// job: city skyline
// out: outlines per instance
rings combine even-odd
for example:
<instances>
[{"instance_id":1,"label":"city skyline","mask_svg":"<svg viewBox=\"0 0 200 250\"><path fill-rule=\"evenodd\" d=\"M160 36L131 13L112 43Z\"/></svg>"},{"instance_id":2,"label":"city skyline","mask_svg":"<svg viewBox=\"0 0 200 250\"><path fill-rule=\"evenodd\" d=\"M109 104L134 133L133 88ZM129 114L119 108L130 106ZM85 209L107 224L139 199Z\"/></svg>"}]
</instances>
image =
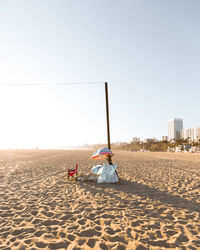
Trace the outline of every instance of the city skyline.
<instances>
[{"instance_id":1,"label":"city skyline","mask_svg":"<svg viewBox=\"0 0 200 250\"><path fill-rule=\"evenodd\" d=\"M152 140L156 141L157 139L159 142L159 139L163 141L163 140L167 140L169 141L173 140L186 139L191 139L192 141L196 141L200 139L200 125L196 127L192 128L184 128L183 124L183 118L172 118L168 120L168 135L162 135L162 137L161 138L151 137L147 137L142 139L138 137L132 137L132 142L135 143L142 141L144 142L148 140Z\"/></svg>"},{"instance_id":2,"label":"city skyline","mask_svg":"<svg viewBox=\"0 0 200 250\"><path fill-rule=\"evenodd\" d=\"M184 128L183 124L183 119L181 118L174 118L169 120L168 121L168 141L175 140L186 139L184 140L189 139L192 141L198 141L200 138L200 126L193 128Z\"/></svg>"}]
</instances>

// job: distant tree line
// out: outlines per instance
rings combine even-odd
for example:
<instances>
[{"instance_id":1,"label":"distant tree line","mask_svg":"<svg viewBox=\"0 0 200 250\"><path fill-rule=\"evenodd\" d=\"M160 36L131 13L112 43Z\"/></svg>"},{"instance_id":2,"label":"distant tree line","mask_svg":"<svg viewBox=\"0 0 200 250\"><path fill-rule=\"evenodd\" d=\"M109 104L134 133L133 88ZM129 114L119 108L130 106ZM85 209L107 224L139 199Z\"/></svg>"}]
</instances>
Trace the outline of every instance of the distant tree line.
<instances>
[{"instance_id":1,"label":"distant tree line","mask_svg":"<svg viewBox=\"0 0 200 250\"><path fill-rule=\"evenodd\" d=\"M154 152L165 152L169 149L167 148L174 148L181 145L185 145L196 146L200 147L200 140L197 142L189 142L189 139L184 140L182 139L180 140L178 140L172 143L167 141L162 141L150 142L146 143L142 142L132 143L134 142L126 143L121 143L118 148L123 150L138 151L142 150L146 150Z\"/></svg>"}]
</instances>

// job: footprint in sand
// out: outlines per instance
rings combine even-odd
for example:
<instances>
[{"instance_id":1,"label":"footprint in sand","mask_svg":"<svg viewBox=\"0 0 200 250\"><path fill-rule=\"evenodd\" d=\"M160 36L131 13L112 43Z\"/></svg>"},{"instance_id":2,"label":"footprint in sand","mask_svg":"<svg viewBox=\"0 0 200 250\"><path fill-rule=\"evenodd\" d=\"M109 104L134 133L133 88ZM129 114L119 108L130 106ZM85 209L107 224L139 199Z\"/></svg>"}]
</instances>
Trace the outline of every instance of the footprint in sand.
<instances>
[{"instance_id":1,"label":"footprint in sand","mask_svg":"<svg viewBox=\"0 0 200 250\"><path fill-rule=\"evenodd\" d=\"M78 236L85 237L89 237L100 236L101 234L101 233L93 229L86 229L88 230L84 230L79 233L78 234L77 232Z\"/></svg>"},{"instance_id":2,"label":"footprint in sand","mask_svg":"<svg viewBox=\"0 0 200 250\"><path fill-rule=\"evenodd\" d=\"M71 234L70 233L67 237L70 241L74 241L75 240L75 236Z\"/></svg>"},{"instance_id":3,"label":"footprint in sand","mask_svg":"<svg viewBox=\"0 0 200 250\"><path fill-rule=\"evenodd\" d=\"M96 239L89 239L87 243L87 244L90 248L94 248L97 241Z\"/></svg>"},{"instance_id":4,"label":"footprint in sand","mask_svg":"<svg viewBox=\"0 0 200 250\"><path fill-rule=\"evenodd\" d=\"M77 221L79 223L77 224L84 225L86 224L86 219L82 219Z\"/></svg>"},{"instance_id":5,"label":"footprint in sand","mask_svg":"<svg viewBox=\"0 0 200 250\"><path fill-rule=\"evenodd\" d=\"M39 237L47 232L43 230L38 230L40 231L36 231L34 235L37 237Z\"/></svg>"}]
</instances>

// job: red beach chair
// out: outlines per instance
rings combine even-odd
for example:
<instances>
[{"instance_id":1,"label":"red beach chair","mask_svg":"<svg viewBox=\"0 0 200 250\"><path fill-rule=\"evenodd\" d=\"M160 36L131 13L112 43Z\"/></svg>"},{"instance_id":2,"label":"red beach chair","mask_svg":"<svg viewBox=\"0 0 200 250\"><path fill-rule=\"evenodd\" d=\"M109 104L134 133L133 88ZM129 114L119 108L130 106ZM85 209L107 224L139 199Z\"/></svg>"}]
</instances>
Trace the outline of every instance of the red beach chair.
<instances>
[{"instance_id":1,"label":"red beach chair","mask_svg":"<svg viewBox=\"0 0 200 250\"><path fill-rule=\"evenodd\" d=\"M78 165L76 162L76 168L74 169L68 169L68 180L70 175L72 178L75 174L77 177L78 169Z\"/></svg>"}]
</instances>

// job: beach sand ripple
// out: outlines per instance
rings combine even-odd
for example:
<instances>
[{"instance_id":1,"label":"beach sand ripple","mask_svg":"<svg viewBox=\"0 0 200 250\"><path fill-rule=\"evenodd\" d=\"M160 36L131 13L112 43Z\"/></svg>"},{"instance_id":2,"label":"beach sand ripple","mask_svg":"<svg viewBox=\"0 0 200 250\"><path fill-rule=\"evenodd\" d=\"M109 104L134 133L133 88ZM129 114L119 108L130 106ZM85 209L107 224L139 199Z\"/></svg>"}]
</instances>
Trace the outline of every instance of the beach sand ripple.
<instances>
[{"instance_id":1,"label":"beach sand ripple","mask_svg":"<svg viewBox=\"0 0 200 250\"><path fill-rule=\"evenodd\" d=\"M90 159L92 152L88 151L33 151L18 150L14 151L0 151L0 249L138 249L173 249L177 248L184 249L200 249L200 155L196 154L156 153L140 153L120 151L116 151L113 160L118 166L118 173L120 177L120 182L116 184L99 184L92 182L77 182L67 178L67 169L75 167L76 162L78 162L80 172L87 173L96 162Z\"/></svg>"}]
</instances>

